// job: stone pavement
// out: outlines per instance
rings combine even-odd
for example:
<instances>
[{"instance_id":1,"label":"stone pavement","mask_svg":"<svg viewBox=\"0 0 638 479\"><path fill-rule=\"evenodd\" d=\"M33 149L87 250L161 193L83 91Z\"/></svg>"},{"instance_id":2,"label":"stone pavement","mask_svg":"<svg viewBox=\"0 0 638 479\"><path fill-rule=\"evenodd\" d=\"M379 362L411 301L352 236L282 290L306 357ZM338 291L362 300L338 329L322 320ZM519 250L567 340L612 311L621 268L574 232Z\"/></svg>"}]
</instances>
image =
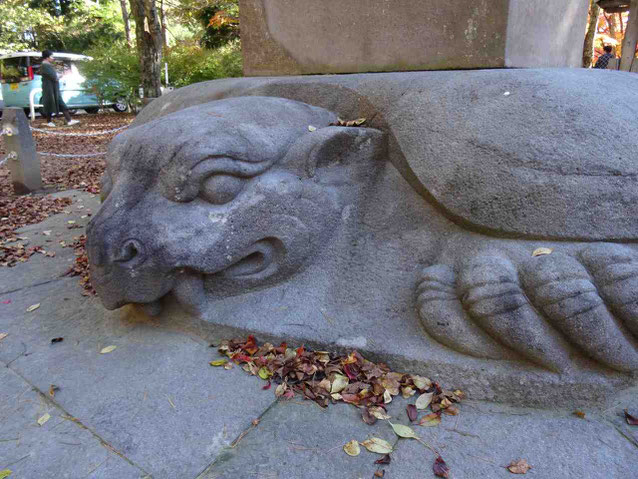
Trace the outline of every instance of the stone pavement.
<instances>
[{"instance_id":1,"label":"stone pavement","mask_svg":"<svg viewBox=\"0 0 638 479\"><path fill-rule=\"evenodd\" d=\"M397 439L385 420L369 426L362 422L357 408L341 404L322 409L307 400L275 401L273 389L261 390L264 382L237 369L212 368L207 363L219 355L208 344L228 332L222 331L216 337L196 322L189 323L147 319L130 308L114 312L104 310L96 298L82 296L78 278L60 277L74 261L74 251L59 244L63 239L68 244L84 230L68 228L68 219L86 225L85 211L99 209L99 199L87 193L65 192L61 196L74 196L68 214L57 215L20 231L32 245L41 245L56 252L54 259L36 254L26 263L0 270L0 332L9 334L0 343L0 469L11 469L11 479L68 478L207 478L372 478L376 470L385 469L385 478L431 478L434 453L415 440ZM541 478L629 478L638 476L638 427L627 425L622 416L623 408L638 409L638 390L604 410L581 408L587 414L583 420L573 415L573 408L547 410L518 408L468 399L457 417L444 416L442 426L431 428L413 427L424 441L439 452L451 468L450 478L512 477L503 466L522 457L533 466L526 476ZM390 465L374 465L379 456L364 449L358 457L346 456L341 447L353 438L362 441L373 435L396 444ZM404 399L394 399L389 412L396 422L407 424ZM117 347L111 353L99 354L109 344ZM59 388L53 397L48 393L52 384ZM26 308L38 302L40 307L29 313ZM453 388L453 376L441 381ZM41 235L42 230L52 230L49 237ZM50 343L56 337L64 337L62 342Z\"/></svg>"}]
</instances>

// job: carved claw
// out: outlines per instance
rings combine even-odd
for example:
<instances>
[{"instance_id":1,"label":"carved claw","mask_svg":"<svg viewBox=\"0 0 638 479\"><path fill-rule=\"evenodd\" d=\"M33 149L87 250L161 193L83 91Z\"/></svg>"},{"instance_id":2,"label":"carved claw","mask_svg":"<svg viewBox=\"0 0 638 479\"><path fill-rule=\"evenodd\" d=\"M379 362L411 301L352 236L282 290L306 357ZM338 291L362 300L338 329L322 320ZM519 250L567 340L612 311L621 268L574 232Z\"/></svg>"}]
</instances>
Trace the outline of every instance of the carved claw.
<instances>
[{"instance_id":1,"label":"carved claw","mask_svg":"<svg viewBox=\"0 0 638 479\"><path fill-rule=\"evenodd\" d=\"M531 258L520 266L520 274L510 260L486 253L462 265L457 278L449 266L438 265L425 269L418 290L418 306L423 326L436 340L460 352L484 358L502 359L505 350L511 349L535 363L554 371L563 371L570 363L571 344L587 356L614 370L628 372L638 369L638 346L630 331L635 334L638 327L638 260L631 249L617 245L600 244L586 247L577 254L583 265L574 257L559 253ZM500 344L485 342L485 332ZM469 334L475 334L473 341L458 338Z\"/></svg>"}]
</instances>

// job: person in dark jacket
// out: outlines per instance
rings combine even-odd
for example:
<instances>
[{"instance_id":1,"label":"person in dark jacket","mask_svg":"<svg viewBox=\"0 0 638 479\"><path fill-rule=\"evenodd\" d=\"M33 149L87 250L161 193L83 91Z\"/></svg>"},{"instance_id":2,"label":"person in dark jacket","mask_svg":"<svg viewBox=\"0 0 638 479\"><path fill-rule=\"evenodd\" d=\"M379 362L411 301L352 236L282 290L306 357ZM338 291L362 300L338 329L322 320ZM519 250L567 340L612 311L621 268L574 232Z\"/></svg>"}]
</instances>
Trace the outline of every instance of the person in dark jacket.
<instances>
[{"instance_id":1,"label":"person in dark jacket","mask_svg":"<svg viewBox=\"0 0 638 479\"><path fill-rule=\"evenodd\" d=\"M52 64L53 54L50 50L44 50L42 54L43 61L40 70L40 74L42 77L42 97L43 113L47 120L47 126L52 127L56 126L52 121L53 114L58 114L62 112L68 125L74 125L80 122L77 120L72 120L67 107L63 100L60 92L59 79L56 70Z\"/></svg>"},{"instance_id":2,"label":"person in dark jacket","mask_svg":"<svg viewBox=\"0 0 638 479\"><path fill-rule=\"evenodd\" d=\"M610 60L616 58L614 54L612 53L613 49L610 45L605 45L604 48L605 53L599 57L594 67L592 68L601 69L607 69Z\"/></svg>"}]
</instances>

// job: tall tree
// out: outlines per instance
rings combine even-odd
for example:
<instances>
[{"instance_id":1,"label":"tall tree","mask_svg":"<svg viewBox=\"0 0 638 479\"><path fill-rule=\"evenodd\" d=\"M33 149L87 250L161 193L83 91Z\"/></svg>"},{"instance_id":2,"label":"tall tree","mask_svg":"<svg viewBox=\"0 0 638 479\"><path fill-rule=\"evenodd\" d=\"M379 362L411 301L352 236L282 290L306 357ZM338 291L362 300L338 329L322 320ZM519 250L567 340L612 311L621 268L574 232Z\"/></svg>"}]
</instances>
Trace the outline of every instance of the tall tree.
<instances>
[{"instance_id":1,"label":"tall tree","mask_svg":"<svg viewBox=\"0 0 638 479\"><path fill-rule=\"evenodd\" d=\"M135 21L136 27L136 40L139 59L140 63L141 81L145 96L150 97L157 97L161 96L161 64L163 49L163 43L161 26L155 0L130 0L131 13Z\"/></svg>"},{"instance_id":2,"label":"tall tree","mask_svg":"<svg viewBox=\"0 0 638 479\"><path fill-rule=\"evenodd\" d=\"M589 15L589 19L588 26L584 42L583 53L583 68L590 68L592 64L594 45L594 41L597 28L600 9L595 0L590 0Z\"/></svg>"},{"instance_id":3,"label":"tall tree","mask_svg":"<svg viewBox=\"0 0 638 479\"><path fill-rule=\"evenodd\" d=\"M622 53L620 65L620 70L625 71L630 71L636 56L636 48L638 44L638 0L632 0L630 6L629 16L625 30L625 34L622 46Z\"/></svg>"},{"instance_id":4,"label":"tall tree","mask_svg":"<svg viewBox=\"0 0 638 479\"><path fill-rule=\"evenodd\" d=\"M126 41L129 46L132 46L130 31L130 24L127 6L126 4L126 0L120 0L120 4L121 8L123 22L124 24Z\"/></svg>"}]
</instances>

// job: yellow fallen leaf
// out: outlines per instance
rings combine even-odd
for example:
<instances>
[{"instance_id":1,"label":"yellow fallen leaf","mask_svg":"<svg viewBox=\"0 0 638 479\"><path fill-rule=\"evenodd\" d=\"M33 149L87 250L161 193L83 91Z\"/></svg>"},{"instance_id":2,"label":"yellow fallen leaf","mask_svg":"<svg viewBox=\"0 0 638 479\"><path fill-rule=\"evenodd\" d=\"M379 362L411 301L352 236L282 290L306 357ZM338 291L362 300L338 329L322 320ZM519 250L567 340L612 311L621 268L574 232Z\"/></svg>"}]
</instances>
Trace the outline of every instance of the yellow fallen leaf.
<instances>
[{"instance_id":1,"label":"yellow fallen leaf","mask_svg":"<svg viewBox=\"0 0 638 479\"><path fill-rule=\"evenodd\" d=\"M316 131L317 129L317 128L311 125L309 125L308 128L309 131L312 132Z\"/></svg>"},{"instance_id":2,"label":"yellow fallen leaf","mask_svg":"<svg viewBox=\"0 0 638 479\"><path fill-rule=\"evenodd\" d=\"M392 401L392 397L389 391L387 390L385 390L383 396L385 405L391 402Z\"/></svg>"},{"instance_id":3,"label":"yellow fallen leaf","mask_svg":"<svg viewBox=\"0 0 638 479\"><path fill-rule=\"evenodd\" d=\"M428 388L432 385L432 381L429 378L421 376L415 375L411 375L411 377L413 381L415 386L420 390L422 390Z\"/></svg>"},{"instance_id":4,"label":"yellow fallen leaf","mask_svg":"<svg viewBox=\"0 0 638 479\"><path fill-rule=\"evenodd\" d=\"M551 254L554 250L553 248L549 248L541 247L542 248L537 248L532 254L533 258L534 257Z\"/></svg>"},{"instance_id":5,"label":"yellow fallen leaf","mask_svg":"<svg viewBox=\"0 0 638 479\"><path fill-rule=\"evenodd\" d=\"M268 380L273 374L274 373L270 372L268 368L264 367L262 367L258 372L259 377L264 380Z\"/></svg>"},{"instance_id":6,"label":"yellow fallen leaf","mask_svg":"<svg viewBox=\"0 0 638 479\"><path fill-rule=\"evenodd\" d=\"M0 341L7 337L8 335L8 333L0 333Z\"/></svg>"},{"instance_id":7,"label":"yellow fallen leaf","mask_svg":"<svg viewBox=\"0 0 638 479\"><path fill-rule=\"evenodd\" d=\"M417 438L417 437L414 431L409 427L404 425L398 424L394 424L388 421L389 423L392 427L395 433L396 434L400 437L405 438Z\"/></svg>"},{"instance_id":8,"label":"yellow fallen leaf","mask_svg":"<svg viewBox=\"0 0 638 479\"><path fill-rule=\"evenodd\" d=\"M429 392L431 393L425 393L419 396L416 400L415 405L418 410L422 410L427 408L430 404L432 400L433 396L433 392Z\"/></svg>"},{"instance_id":9,"label":"yellow fallen leaf","mask_svg":"<svg viewBox=\"0 0 638 479\"><path fill-rule=\"evenodd\" d=\"M360 449L358 441L354 440L352 440L343 446L343 448L344 452L350 456L358 456L360 453Z\"/></svg>"},{"instance_id":10,"label":"yellow fallen leaf","mask_svg":"<svg viewBox=\"0 0 638 479\"><path fill-rule=\"evenodd\" d=\"M38 419L37 422L40 426L42 426L51 418L50 414L46 413Z\"/></svg>"},{"instance_id":11,"label":"yellow fallen leaf","mask_svg":"<svg viewBox=\"0 0 638 479\"><path fill-rule=\"evenodd\" d=\"M0 470L0 479L4 479L8 477L12 474L12 471L8 469L3 469L5 470Z\"/></svg>"},{"instance_id":12,"label":"yellow fallen leaf","mask_svg":"<svg viewBox=\"0 0 638 479\"><path fill-rule=\"evenodd\" d=\"M26 309L27 312L31 312L39 308L40 307L40 303L37 303L30 306Z\"/></svg>"},{"instance_id":13,"label":"yellow fallen leaf","mask_svg":"<svg viewBox=\"0 0 638 479\"><path fill-rule=\"evenodd\" d=\"M226 359L218 359L220 360L211 361L209 364L212 366L217 367L225 365L229 361Z\"/></svg>"},{"instance_id":14,"label":"yellow fallen leaf","mask_svg":"<svg viewBox=\"0 0 638 479\"><path fill-rule=\"evenodd\" d=\"M370 407L369 410L370 414L376 418L382 420L390 419L391 417L390 415L386 414L384 410L380 407L376 406L374 407Z\"/></svg>"},{"instance_id":15,"label":"yellow fallen leaf","mask_svg":"<svg viewBox=\"0 0 638 479\"><path fill-rule=\"evenodd\" d=\"M335 376L331 386L331 393L338 393L340 392L348 386L349 382L348 378L344 376L339 374L335 374Z\"/></svg>"},{"instance_id":16,"label":"yellow fallen leaf","mask_svg":"<svg viewBox=\"0 0 638 479\"><path fill-rule=\"evenodd\" d=\"M109 345L111 346L104 347L100 352L100 354L105 354L109 353L113 351L118 347L114 345Z\"/></svg>"},{"instance_id":17,"label":"yellow fallen leaf","mask_svg":"<svg viewBox=\"0 0 638 479\"><path fill-rule=\"evenodd\" d=\"M70 220L66 222L69 224L74 224L77 222L73 220Z\"/></svg>"},{"instance_id":18,"label":"yellow fallen leaf","mask_svg":"<svg viewBox=\"0 0 638 479\"><path fill-rule=\"evenodd\" d=\"M392 452L392 445L386 441L375 437L373 437L361 443L368 451L381 454L388 454Z\"/></svg>"},{"instance_id":19,"label":"yellow fallen leaf","mask_svg":"<svg viewBox=\"0 0 638 479\"><path fill-rule=\"evenodd\" d=\"M416 390L411 387L407 386L409 387L405 387L401 388L402 397L406 399L412 396L416 393Z\"/></svg>"}]
</instances>

